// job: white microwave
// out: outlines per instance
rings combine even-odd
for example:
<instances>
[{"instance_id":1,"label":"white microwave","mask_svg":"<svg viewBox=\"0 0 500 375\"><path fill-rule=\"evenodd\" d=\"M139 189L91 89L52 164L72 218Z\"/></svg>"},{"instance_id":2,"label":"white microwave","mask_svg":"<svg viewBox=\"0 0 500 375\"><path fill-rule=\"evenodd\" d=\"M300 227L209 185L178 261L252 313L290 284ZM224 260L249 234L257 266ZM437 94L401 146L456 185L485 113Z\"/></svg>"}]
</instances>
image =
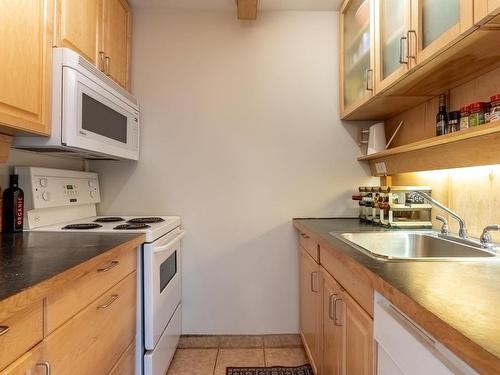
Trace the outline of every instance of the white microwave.
<instances>
[{"instance_id":1,"label":"white microwave","mask_svg":"<svg viewBox=\"0 0 500 375\"><path fill-rule=\"evenodd\" d=\"M33 151L50 153L54 155L71 156L89 159L120 159L139 160L139 139L140 129L139 108L137 99L77 53L67 48L53 48L52 121L51 135L47 137L35 136L20 136L14 138L13 147Z\"/></svg>"}]
</instances>

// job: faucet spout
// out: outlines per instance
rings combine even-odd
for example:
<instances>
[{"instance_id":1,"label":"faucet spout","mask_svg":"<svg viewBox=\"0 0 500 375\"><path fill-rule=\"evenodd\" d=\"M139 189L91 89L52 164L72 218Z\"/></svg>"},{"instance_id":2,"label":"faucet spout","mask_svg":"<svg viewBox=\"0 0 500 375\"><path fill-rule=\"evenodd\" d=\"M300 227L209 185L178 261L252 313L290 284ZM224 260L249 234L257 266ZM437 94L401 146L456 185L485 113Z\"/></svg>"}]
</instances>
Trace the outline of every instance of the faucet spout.
<instances>
[{"instance_id":1,"label":"faucet spout","mask_svg":"<svg viewBox=\"0 0 500 375\"><path fill-rule=\"evenodd\" d=\"M464 220L456 213L438 201L431 197L431 196L424 192L418 191L414 192L416 193L425 199L432 204L440 208L446 212L452 217L458 221L459 225L459 232L458 234L460 238L464 239L468 238L468 235L466 225Z\"/></svg>"}]
</instances>

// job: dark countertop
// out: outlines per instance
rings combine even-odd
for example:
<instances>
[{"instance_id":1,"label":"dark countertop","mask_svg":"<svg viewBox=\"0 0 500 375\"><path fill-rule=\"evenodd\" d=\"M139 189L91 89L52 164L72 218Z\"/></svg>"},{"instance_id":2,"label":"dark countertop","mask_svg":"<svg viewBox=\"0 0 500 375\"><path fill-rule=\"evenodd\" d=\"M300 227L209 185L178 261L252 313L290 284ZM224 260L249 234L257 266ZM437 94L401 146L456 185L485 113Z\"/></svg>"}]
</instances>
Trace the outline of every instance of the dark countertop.
<instances>
[{"instance_id":1,"label":"dark countertop","mask_svg":"<svg viewBox=\"0 0 500 375\"><path fill-rule=\"evenodd\" d=\"M143 234L113 234L79 233L70 232L66 233L23 232L16 234L0 234L0 301L23 291L33 286L49 279L71 268L87 261L114 248L138 237Z\"/></svg>"},{"instance_id":2,"label":"dark countertop","mask_svg":"<svg viewBox=\"0 0 500 375\"><path fill-rule=\"evenodd\" d=\"M470 341L500 360L500 260L476 261L386 261L373 258L357 250L347 243L330 235L329 232L360 231L379 231L384 229L364 223L360 223L358 219L297 219L294 221L316 235L321 242L328 244L357 262L394 288L405 295L446 324L454 329ZM500 373L500 366L494 368L496 373Z\"/></svg>"}]
</instances>

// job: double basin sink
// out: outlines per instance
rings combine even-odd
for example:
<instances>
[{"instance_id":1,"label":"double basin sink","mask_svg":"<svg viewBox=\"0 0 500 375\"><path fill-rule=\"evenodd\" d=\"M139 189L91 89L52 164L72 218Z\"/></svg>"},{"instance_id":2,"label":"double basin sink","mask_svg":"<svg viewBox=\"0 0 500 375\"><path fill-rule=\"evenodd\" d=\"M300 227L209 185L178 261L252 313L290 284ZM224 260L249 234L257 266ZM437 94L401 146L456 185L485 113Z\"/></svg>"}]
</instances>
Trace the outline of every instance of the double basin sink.
<instances>
[{"instance_id":1,"label":"double basin sink","mask_svg":"<svg viewBox=\"0 0 500 375\"><path fill-rule=\"evenodd\" d=\"M496 248L486 249L465 244L460 243L439 237L438 233L433 231L382 231L378 232L362 232L342 233L330 232L331 235L339 239L352 245L357 249L372 257L379 259L386 260L453 261L474 260L500 260L500 254Z\"/></svg>"}]
</instances>

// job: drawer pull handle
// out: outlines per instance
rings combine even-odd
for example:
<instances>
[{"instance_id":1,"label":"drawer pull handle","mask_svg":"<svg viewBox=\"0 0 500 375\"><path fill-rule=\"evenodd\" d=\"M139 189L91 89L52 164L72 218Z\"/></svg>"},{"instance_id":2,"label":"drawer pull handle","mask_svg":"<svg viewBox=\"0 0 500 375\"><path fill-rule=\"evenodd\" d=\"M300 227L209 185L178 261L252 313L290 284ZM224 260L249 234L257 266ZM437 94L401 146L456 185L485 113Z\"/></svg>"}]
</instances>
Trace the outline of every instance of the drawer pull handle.
<instances>
[{"instance_id":1,"label":"drawer pull handle","mask_svg":"<svg viewBox=\"0 0 500 375\"><path fill-rule=\"evenodd\" d=\"M330 320L335 321L336 319L335 312L335 308L334 306L336 298L337 300L338 295L336 294L331 294L329 297L329 316Z\"/></svg>"},{"instance_id":2,"label":"drawer pull handle","mask_svg":"<svg viewBox=\"0 0 500 375\"><path fill-rule=\"evenodd\" d=\"M103 267L98 269L97 271L100 272L106 272L117 266L119 263L119 261L115 260L113 261L112 261L107 265Z\"/></svg>"},{"instance_id":3,"label":"drawer pull handle","mask_svg":"<svg viewBox=\"0 0 500 375\"><path fill-rule=\"evenodd\" d=\"M1 336L7 333L10 329L8 326L0 326L0 336Z\"/></svg>"},{"instance_id":4,"label":"drawer pull handle","mask_svg":"<svg viewBox=\"0 0 500 375\"><path fill-rule=\"evenodd\" d=\"M315 285L317 280L318 274L319 276L318 272L314 271L315 272L311 272L310 277L310 286L311 292L317 293L320 290L316 288L315 289Z\"/></svg>"},{"instance_id":5,"label":"drawer pull handle","mask_svg":"<svg viewBox=\"0 0 500 375\"><path fill-rule=\"evenodd\" d=\"M49 362L45 361L41 361L36 364L37 368L39 366L41 366L45 368L46 375L51 375L51 367Z\"/></svg>"},{"instance_id":6,"label":"drawer pull handle","mask_svg":"<svg viewBox=\"0 0 500 375\"><path fill-rule=\"evenodd\" d=\"M118 294L115 294L111 295L108 301L103 304L97 306L97 309L103 309L107 308L115 302L119 297L119 295Z\"/></svg>"},{"instance_id":7,"label":"drawer pull handle","mask_svg":"<svg viewBox=\"0 0 500 375\"><path fill-rule=\"evenodd\" d=\"M309 239L310 238L307 234L301 233L301 236L306 239Z\"/></svg>"}]
</instances>

